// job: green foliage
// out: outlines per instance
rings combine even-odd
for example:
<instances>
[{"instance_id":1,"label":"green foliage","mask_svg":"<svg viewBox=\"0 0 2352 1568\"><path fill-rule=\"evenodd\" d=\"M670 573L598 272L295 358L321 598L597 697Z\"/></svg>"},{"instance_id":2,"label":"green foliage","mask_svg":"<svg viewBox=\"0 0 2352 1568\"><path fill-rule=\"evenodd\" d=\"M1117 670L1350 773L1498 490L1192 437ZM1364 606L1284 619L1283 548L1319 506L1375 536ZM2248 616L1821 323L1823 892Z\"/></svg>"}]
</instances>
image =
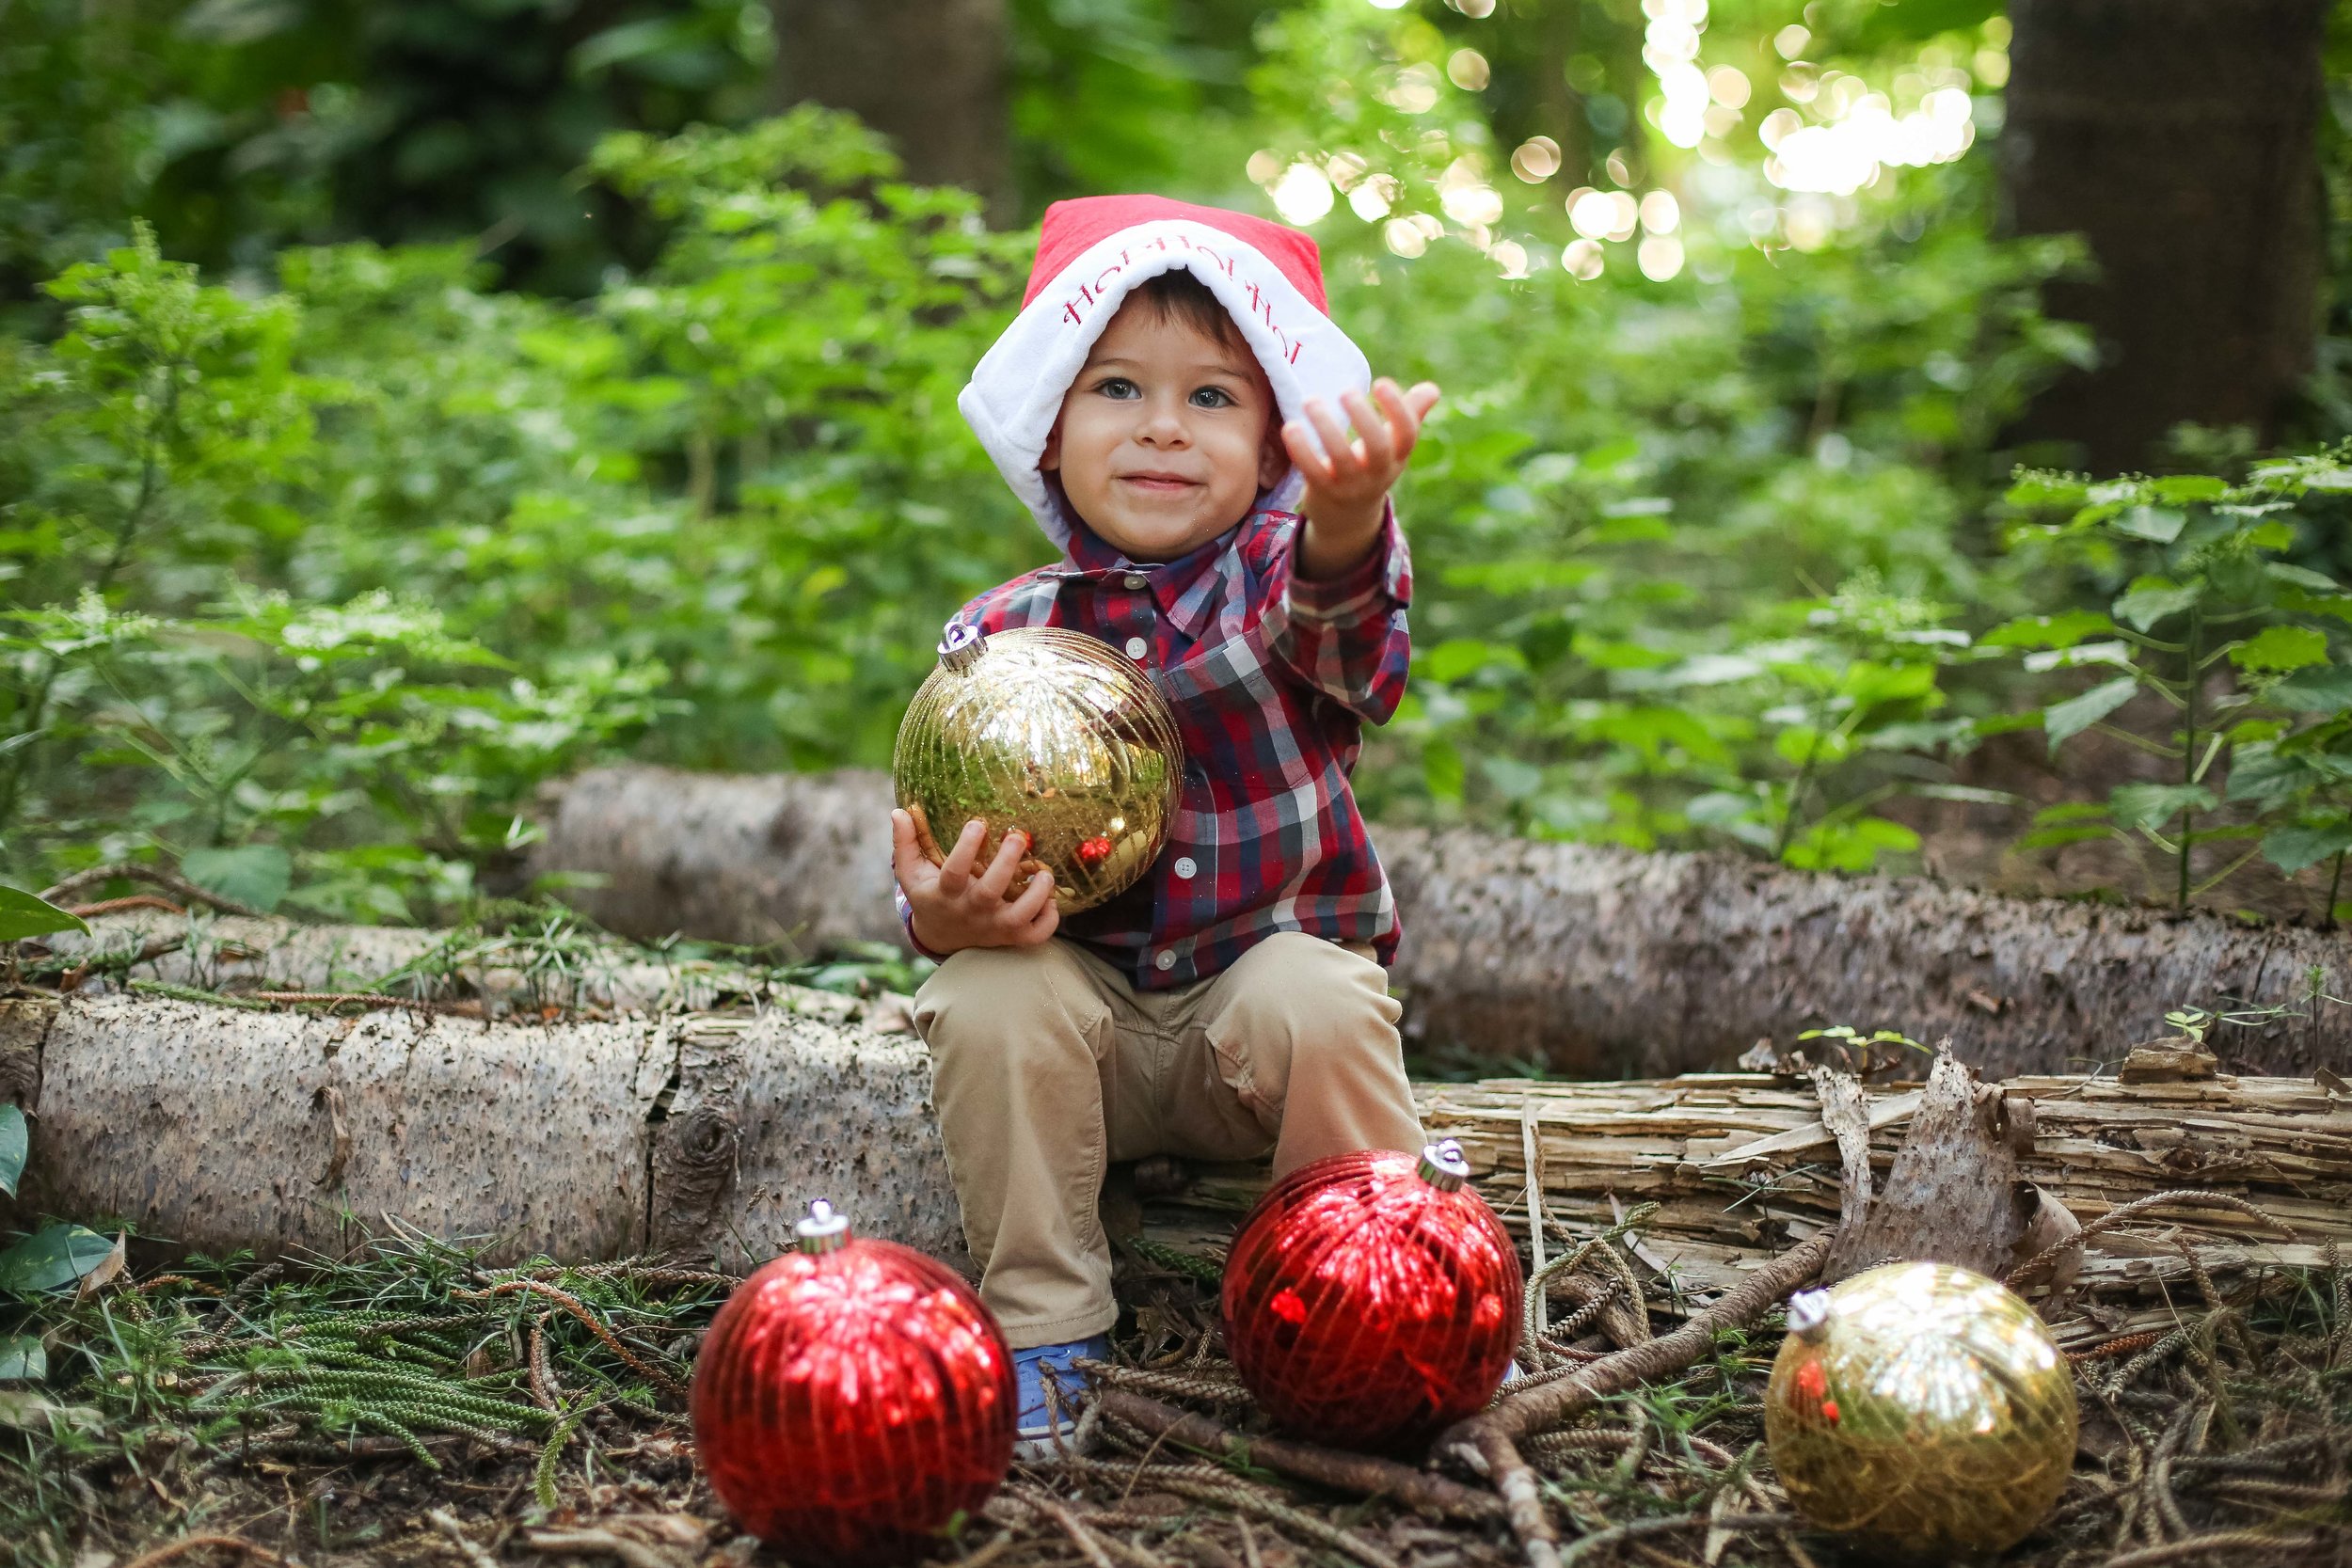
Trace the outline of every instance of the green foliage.
<instances>
[{"instance_id":1,"label":"green foliage","mask_svg":"<svg viewBox=\"0 0 2352 1568\"><path fill-rule=\"evenodd\" d=\"M2047 703L2040 715L2053 751L2084 733L2102 733L2166 761L2176 782L2116 784L2105 802L2075 802L2042 812L2031 843L2056 844L2111 832L2145 842L2173 861L2175 901L2184 908L2201 890L2193 849L2201 844L2252 843L2203 883L2207 887L2259 852L2287 874L2331 859L2329 910L2352 837L2352 655L2344 637L2352 599L2331 562L2352 481L2352 448L2259 464L2239 483L2198 473L2100 482L2057 473L2023 472L2007 498L2021 516L2010 531L2011 551L2034 572L2108 597L2106 613L2086 609L2009 623L1987 640L2023 650L2027 673L2090 671L2096 683Z\"/></svg>"}]
</instances>

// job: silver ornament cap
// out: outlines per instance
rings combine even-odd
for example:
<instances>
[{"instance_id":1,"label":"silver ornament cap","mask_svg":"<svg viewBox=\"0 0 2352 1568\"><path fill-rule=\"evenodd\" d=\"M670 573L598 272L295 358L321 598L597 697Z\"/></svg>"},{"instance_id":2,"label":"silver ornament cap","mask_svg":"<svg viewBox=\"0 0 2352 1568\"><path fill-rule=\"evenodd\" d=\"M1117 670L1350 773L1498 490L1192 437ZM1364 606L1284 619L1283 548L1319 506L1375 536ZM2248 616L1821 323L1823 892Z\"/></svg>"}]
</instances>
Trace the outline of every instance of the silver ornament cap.
<instances>
[{"instance_id":1,"label":"silver ornament cap","mask_svg":"<svg viewBox=\"0 0 2352 1568\"><path fill-rule=\"evenodd\" d=\"M836 1212L829 1201L819 1198L810 1203L807 1215L795 1224L794 1232L800 1252L809 1255L820 1255L838 1250L850 1239L850 1225L847 1217Z\"/></svg>"},{"instance_id":2,"label":"silver ornament cap","mask_svg":"<svg viewBox=\"0 0 2352 1568\"><path fill-rule=\"evenodd\" d=\"M1787 1319L1789 1331L1807 1342L1818 1342L1826 1335L1832 1309L1832 1293L1828 1289L1801 1290L1789 1297L1787 1307Z\"/></svg>"},{"instance_id":3,"label":"silver ornament cap","mask_svg":"<svg viewBox=\"0 0 2352 1568\"><path fill-rule=\"evenodd\" d=\"M1458 1191L1464 1184L1471 1172L1457 1139L1448 1138L1426 1146L1422 1150L1416 1172L1423 1180L1444 1192Z\"/></svg>"},{"instance_id":4,"label":"silver ornament cap","mask_svg":"<svg viewBox=\"0 0 2352 1568\"><path fill-rule=\"evenodd\" d=\"M947 670L961 673L978 661L985 651L987 636L968 622L957 621L948 626L937 650L940 664Z\"/></svg>"}]
</instances>

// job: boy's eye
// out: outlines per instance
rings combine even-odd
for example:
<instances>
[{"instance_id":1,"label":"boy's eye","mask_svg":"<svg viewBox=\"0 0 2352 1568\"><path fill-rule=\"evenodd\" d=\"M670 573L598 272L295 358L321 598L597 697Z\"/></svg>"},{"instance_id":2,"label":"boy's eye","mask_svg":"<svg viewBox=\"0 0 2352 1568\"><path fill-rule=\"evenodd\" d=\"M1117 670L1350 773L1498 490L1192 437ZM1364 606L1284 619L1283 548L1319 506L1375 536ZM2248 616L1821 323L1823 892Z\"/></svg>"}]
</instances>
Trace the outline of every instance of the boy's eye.
<instances>
[{"instance_id":1,"label":"boy's eye","mask_svg":"<svg viewBox=\"0 0 2352 1568\"><path fill-rule=\"evenodd\" d=\"M1232 395L1222 388L1215 387L1203 387L1195 390L1190 400L1195 406L1214 409L1238 405Z\"/></svg>"},{"instance_id":2,"label":"boy's eye","mask_svg":"<svg viewBox=\"0 0 2352 1568\"><path fill-rule=\"evenodd\" d=\"M1098 385L1097 391L1103 395L1117 400L1128 400L1140 396L1139 389L1135 383L1127 378L1114 376L1105 379Z\"/></svg>"}]
</instances>

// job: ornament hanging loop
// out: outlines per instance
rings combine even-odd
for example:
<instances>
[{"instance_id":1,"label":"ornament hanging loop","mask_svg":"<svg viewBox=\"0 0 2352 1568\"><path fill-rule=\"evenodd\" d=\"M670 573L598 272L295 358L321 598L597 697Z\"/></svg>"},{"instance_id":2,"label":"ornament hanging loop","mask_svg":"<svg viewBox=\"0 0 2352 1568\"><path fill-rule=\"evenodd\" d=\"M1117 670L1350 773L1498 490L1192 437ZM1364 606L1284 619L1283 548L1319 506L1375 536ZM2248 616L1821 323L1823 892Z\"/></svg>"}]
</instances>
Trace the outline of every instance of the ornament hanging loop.
<instances>
[{"instance_id":1,"label":"ornament hanging loop","mask_svg":"<svg viewBox=\"0 0 2352 1568\"><path fill-rule=\"evenodd\" d=\"M1820 1341L1825 1337L1832 1309L1832 1294L1827 1289L1810 1289L1796 1291L1788 1299L1787 1321L1790 1332L1808 1343Z\"/></svg>"},{"instance_id":2,"label":"ornament hanging loop","mask_svg":"<svg viewBox=\"0 0 2352 1568\"><path fill-rule=\"evenodd\" d=\"M838 1250L850 1241L850 1226L847 1217L836 1212L826 1199L818 1198L810 1203L808 1214L795 1224L794 1230L800 1252L809 1255L819 1255Z\"/></svg>"},{"instance_id":3,"label":"ornament hanging loop","mask_svg":"<svg viewBox=\"0 0 2352 1568\"><path fill-rule=\"evenodd\" d=\"M955 621L948 626L937 650L940 664L947 670L960 673L966 671L978 661L985 650L987 636L968 622Z\"/></svg>"},{"instance_id":4,"label":"ornament hanging loop","mask_svg":"<svg viewBox=\"0 0 2352 1568\"><path fill-rule=\"evenodd\" d=\"M1470 1166L1457 1140L1449 1138L1425 1146L1422 1151L1417 1166L1417 1173L1422 1180L1441 1191L1452 1192L1460 1190L1470 1174Z\"/></svg>"}]
</instances>

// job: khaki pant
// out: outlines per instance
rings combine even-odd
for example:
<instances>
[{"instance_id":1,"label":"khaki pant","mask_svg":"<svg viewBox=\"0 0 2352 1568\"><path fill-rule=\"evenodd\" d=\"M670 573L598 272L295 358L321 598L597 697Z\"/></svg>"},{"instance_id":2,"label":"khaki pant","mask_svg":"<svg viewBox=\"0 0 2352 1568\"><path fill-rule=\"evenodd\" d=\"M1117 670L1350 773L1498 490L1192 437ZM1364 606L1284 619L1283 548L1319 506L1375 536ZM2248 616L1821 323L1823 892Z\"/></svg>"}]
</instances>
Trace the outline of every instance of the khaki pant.
<instances>
[{"instance_id":1,"label":"khaki pant","mask_svg":"<svg viewBox=\"0 0 2352 1568\"><path fill-rule=\"evenodd\" d=\"M968 1243L983 1273L981 1294L1016 1349L1079 1339L1109 1329L1118 1314L1110 1288L1110 1251L1097 1211L1106 1164L1162 1153L1209 1160L1253 1159L1272 1149L1277 1176L1321 1156L1370 1148L1417 1150L1422 1142L1394 1027L1401 1008L1387 993L1385 971L1364 950L1290 931L1263 940L1220 974L1174 990L1136 992L1112 965L1060 938L1028 948L968 949L950 956L917 994L914 1021L934 1059L934 1097Z\"/></svg>"}]
</instances>

